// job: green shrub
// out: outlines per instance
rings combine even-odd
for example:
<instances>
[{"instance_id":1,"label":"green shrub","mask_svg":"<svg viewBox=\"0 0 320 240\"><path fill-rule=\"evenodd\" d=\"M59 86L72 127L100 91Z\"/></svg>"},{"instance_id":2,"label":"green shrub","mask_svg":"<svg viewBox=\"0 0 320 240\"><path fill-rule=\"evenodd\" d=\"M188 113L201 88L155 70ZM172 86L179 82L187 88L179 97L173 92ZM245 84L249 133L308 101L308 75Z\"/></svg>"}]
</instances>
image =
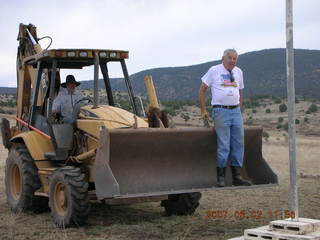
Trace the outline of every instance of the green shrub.
<instances>
[{"instance_id":1,"label":"green shrub","mask_svg":"<svg viewBox=\"0 0 320 240\"><path fill-rule=\"evenodd\" d=\"M255 99L254 98L251 102L251 105L254 107L259 107L260 105L259 101Z\"/></svg>"},{"instance_id":2,"label":"green shrub","mask_svg":"<svg viewBox=\"0 0 320 240\"><path fill-rule=\"evenodd\" d=\"M259 99L255 98L250 98L252 99L246 100L244 102L245 109L246 108L248 109L256 107L260 107L260 104Z\"/></svg>"},{"instance_id":3,"label":"green shrub","mask_svg":"<svg viewBox=\"0 0 320 240\"><path fill-rule=\"evenodd\" d=\"M298 119L296 119L295 122L295 124L300 124L300 120Z\"/></svg>"},{"instance_id":4,"label":"green shrub","mask_svg":"<svg viewBox=\"0 0 320 240\"><path fill-rule=\"evenodd\" d=\"M252 119L248 119L246 122L246 125L252 125L253 124L253 120Z\"/></svg>"},{"instance_id":5,"label":"green shrub","mask_svg":"<svg viewBox=\"0 0 320 240\"><path fill-rule=\"evenodd\" d=\"M278 120L279 123L282 123L284 119L283 117L279 117Z\"/></svg>"},{"instance_id":6,"label":"green shrub","mask_svg":"<svg viewBox=\"0 0 320 240\"><path fill-rule=\"evenodd\" d=\"M180 115L185 121L186 123L190 118L188 114L187 114L181 113Z\"/></svg>"},{"instance_id":7,"label":"green shrub","mask_svg":"<svg viewBox=\"0 0 320 240\"><path fill-rule=\"evenodd\" d=\"M317 112L318 110L318 108L316 104L313 103L309 106L308 111L310 111L310 113Z\"/></svg>"},{"instance_id":8,"label":"green shrub","mask_svg":"<svg viewBox=\"0 0 320 240\"><path fill-rule=\"evenodd\" d=\"M13 99L9 99L6 101L0 101L0 106L13 107L17 106L16 105L16 101Z\"/></svg>"},{"instance_id":9,"label":"green shrub","mask_svg":"<svg viewBox=\"0 0 320 240\"><path fill-rule=\"evenodd\" d=\"M175 110L171 108L165 108L164 111L166 111L169 115L173 116L173 117L177 115Z\"/></svg>"},{"instance_id":10,"label":"green shrub","mask_svg":"<svg viewBox=\"0 0 320 240\"><path fill-rule=\"evenodd\" d=\"M268 132L264 131L262 132L262 136L267 142L270 136Z\"/></svg>"},{"instance_id":11,"label":"green shrub","mask_svg":"<svg viewBox=\"0 0 320 240\"><path fill-rule=\"evenodd\" d=\"M252 113L256 113L258 111L256 109L252 109Z\"/></svg>"},{"instance_id":12,"label":"green shrub","mask_svg":"<svg viewBox=\"0 0 320 240\"><path fill-rule=\"evenodd\" d=\"M271 113L271 111L268 107L266 110L266 113Z\"/></svg>"},{"instance_id":13,"label":"green shrub","mask_svg":"<svg viewBox=\"0 0 320 240\"><path fill-rule=\"evenodd\" d=\"M281 99L277 98L276 98L274 102L277 104L280 104L282 102Z\"/></svg>"},{"instance_id":14,"label":"green shrub","mask_svg":"<svg viewBox=\"0 0 320 240\"><path fill-rule=\"evenodd\" d=\"M284 104L280 104L279 107L279 111L282 112L286 112L287 110L287 105L283 103Z\"/></svg>"},{"instance_id":15,"label":"green shrub","mask_svg":"<svg viewBox=\"0 0 320 240\"><path fill-rule=\"evenodd\" d=\"M307 117L305 117L304 120L305 123L309 123L309 118Z\"/></svg>"}]
</instances>

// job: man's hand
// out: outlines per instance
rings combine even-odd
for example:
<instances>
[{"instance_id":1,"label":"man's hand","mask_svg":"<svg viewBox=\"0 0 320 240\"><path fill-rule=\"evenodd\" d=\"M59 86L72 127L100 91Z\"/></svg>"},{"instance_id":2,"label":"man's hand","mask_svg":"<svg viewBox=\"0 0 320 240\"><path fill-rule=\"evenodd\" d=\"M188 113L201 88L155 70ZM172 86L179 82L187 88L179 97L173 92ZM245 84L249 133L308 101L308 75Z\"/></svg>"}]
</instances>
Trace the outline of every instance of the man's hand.
<instances>
[{"instance_id":1,"label":"man's hand","mask_svg":"<svg viewBox=\"0 0 320 240\"><path fill-rule=\"evenodd\" d=\"M209 128L210 127L209 120L209 114L207 110L206 109L202 110L204 109L201 109L201 116L203 120L204 126Z\"/></svg>"},{"instance_id":2,"label":"man's hand","mask_svg":"<svg viewBox=\"0 0 320 240\"><path fill-rule=\"evenodd\" d=\"M52 111L51 118L52 123L61 123L62 119L62 117L61 113L55 110L56 111Z\"/></svg>"},{"instance_id":3,"label":"man's hand","mask_svg":"<svg viewBox=\"0 0 320 240\"><path fill-rule=\"evenodd\" d=\"M201 117L205 120L209 120L209 114L207 110L205 109L201 109Z\"/></svg>"}]
</instances>

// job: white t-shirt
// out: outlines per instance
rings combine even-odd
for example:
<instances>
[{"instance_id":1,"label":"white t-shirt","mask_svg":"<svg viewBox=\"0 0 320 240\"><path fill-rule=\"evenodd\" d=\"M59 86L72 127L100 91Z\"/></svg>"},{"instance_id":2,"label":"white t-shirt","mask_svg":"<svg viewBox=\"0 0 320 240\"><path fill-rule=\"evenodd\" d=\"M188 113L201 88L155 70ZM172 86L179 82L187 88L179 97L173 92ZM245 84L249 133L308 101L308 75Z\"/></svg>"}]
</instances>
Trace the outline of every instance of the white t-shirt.
<instances>
[{"instance_id":1,"label":"white t-shirt","mask_svg":"<svg viewBox=\"0 0 320 240\"><path fill-rule=\"evenodd\" d=\"M214 66L210 68L206 74L201 78L202 82L211 88L212 98L211 105L224 105L228 106L233 105L239 105L240 99L239 90L244 88L243 78L243 74L241 69L235 66L232 70L232 74L234 78L234 82L231 82L231 77L230 72L222 65L224 64L220 64Z\"/></svg>"}]
</instances>

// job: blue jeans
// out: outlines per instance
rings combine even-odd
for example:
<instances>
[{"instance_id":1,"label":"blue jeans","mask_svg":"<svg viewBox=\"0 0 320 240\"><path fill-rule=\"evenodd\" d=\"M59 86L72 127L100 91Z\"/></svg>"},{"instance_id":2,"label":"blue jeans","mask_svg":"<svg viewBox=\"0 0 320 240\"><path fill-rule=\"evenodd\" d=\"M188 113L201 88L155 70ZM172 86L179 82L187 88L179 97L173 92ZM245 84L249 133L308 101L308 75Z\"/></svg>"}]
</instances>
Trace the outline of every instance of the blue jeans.
<instances>
[{"instance_id":1,"label":"blue jeans","mask_svg":"<svg viewBox=\"0 0 320 240\"><path fill-rule=\"evenodd\" d=\"M231 159L231 165L237 167L242 167L243 163L244 147L244 135L243 120L241 112L240 107L232 109L218 108L213 108L212 113L212 118L214 121L214 125L217 137L217 167L223 168L227 166L228 158L230 153Z\"/></svg>"}]
</instances>

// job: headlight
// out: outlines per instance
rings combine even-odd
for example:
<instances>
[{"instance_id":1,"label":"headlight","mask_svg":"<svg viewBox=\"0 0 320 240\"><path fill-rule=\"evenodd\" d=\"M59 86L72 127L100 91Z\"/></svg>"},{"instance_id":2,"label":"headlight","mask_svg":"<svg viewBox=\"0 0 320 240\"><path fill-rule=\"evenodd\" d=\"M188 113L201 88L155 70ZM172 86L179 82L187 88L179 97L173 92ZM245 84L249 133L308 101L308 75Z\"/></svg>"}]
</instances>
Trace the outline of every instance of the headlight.
<instances>
[{"instance_id":1,"label":"headlight","mask_svg":"<svg viewBox=\"0 0 320 240\"><path fill-rule=\"evenodd\" d=\"M76 55L77 54L73 51L69 52L67 52L67 56L70 57L75 57Z\"/></svg>"},{"instance_id":2,"label":"headlight","mask_svg":"<svg viewBox=\"0 0 320 240\"><path fill-rule=\"evenodd\" d=\"M87 57L88 55L88 53L86 52L80 52L79 55L81 57Z\"/></svg>"},{"instance_id":3,"label":"headlight","mask_svg":"<svg viewBox=\"0 0 320 240\"><path fill-rule=\"evenodd\" d=\"M107 57L107 53L105 52L100 52L99 55L101 57Z\"/></svg>"},{"instance_id":4,"label":"headlight","mask_svg":"<svg viewBox=\"0 0 320 240\"><path fill-rule=\"evenodd\" d=\"M115 52L110 52L109 56L112 58L116 58L117 57L117 53Z\"/></svg>"}]
</instances>

